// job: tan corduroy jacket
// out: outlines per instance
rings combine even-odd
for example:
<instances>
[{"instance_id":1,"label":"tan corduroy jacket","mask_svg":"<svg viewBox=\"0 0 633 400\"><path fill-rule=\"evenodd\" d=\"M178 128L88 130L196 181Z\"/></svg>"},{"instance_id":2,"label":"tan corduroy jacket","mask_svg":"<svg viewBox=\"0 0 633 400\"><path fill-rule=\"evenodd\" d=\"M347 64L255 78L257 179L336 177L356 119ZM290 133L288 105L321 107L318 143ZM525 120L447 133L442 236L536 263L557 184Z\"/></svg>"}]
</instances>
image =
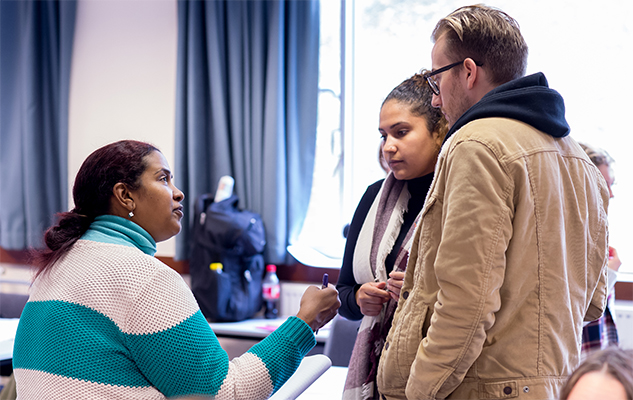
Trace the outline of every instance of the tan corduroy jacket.
<instances>
[{"instance_id":1,"label":"tan corduroy jacket","mask_svg":"<svg viewBox=\"0 0 633 400\"><path fill-rule=\"evenodd\" d=\"M387 399L543 399L556 398L560 386L579 362L582 322L597 319L604 310L607 295L606 266L608 256L607 233L608 190L603 177L574 140L568 137L556 139L514 119L488 118L471 121L445 143L439 157L434 180L422 212L422 220L416 231L398 307L381 358L378 373L378 390Z\"/></svg>"}]
</instances>

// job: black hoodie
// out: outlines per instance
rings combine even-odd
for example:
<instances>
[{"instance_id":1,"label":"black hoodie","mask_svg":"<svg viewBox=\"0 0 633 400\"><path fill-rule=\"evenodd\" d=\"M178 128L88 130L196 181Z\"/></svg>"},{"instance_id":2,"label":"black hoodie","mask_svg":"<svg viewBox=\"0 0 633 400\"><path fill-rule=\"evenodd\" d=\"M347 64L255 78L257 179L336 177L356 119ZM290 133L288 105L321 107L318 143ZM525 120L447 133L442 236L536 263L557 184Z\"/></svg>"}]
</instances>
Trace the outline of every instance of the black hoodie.
<instances>
[{"instance_id":1,"label":"black hoodie","mask_svg":"<svg viewBox=\"0 0 633 400\"><path fill-rule=\"evenodd\" d=\"M514 80L499 86L489 92L478 102L465 112L450 129L446 136L445 141L455 132L471 121L484 118L499 117L514 119L524 122L545 133L558 138L568 136L570 129L565 117L565 109L563 97L556 91L549 88L546 78L542 72L531 75Z\"/></svg>"}]
</instances>

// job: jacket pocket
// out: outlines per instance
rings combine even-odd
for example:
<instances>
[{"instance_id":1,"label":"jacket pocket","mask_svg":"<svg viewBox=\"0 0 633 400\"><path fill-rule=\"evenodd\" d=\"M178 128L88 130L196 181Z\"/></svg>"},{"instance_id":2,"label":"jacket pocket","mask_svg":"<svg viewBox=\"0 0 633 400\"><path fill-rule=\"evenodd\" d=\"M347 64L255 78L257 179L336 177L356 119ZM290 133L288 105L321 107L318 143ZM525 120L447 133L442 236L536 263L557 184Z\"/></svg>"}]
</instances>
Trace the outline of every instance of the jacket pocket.
<instances>
[{"instance_id":1,"label":"jacket pocket","mask_svg":"<svg viewBox=\"0 0 633 400\"><path fill-rule=\"evenodd\" d=\"M399 342L398 347L403 350L398 352L398 370L406 383L410 374L411 367L416 358L424 336L423 327L429 307L423 304L417 304L415 307L415 313L408 312L406 317L399 326L402 330L401 334L396 332L394 336Z\"/></svg>"},{"instance_id":2,"label":"jacket pocket","mask_svg":"<svg viewBox=\"0 0 633 400\"><path fill-rule=\"evenodd\" d=\"M423 338L423 326L428 309L428 306L421 304L413 305L411 301L406 303L397 322L393 325L389 333L381 358L378 375L379 377L379 388L386 393L392 393L391 390L401 391L404 393L408 379L412 364L417 356L417 352Z\"/></svg>"},{"instance_id":3,"label":"jacket pocket","mask_svg":"<svg viewBox=\"0 0 633 400\"><path fill-rule=\"evenodd\" d=\"M517 381L511 380L510 381L490 383L479 383L479 394L480 398L485 399L504 399L515 398L519 396L519 391ZM529 388L526 385L525 388Z\"/></svg>"}]
</instances>

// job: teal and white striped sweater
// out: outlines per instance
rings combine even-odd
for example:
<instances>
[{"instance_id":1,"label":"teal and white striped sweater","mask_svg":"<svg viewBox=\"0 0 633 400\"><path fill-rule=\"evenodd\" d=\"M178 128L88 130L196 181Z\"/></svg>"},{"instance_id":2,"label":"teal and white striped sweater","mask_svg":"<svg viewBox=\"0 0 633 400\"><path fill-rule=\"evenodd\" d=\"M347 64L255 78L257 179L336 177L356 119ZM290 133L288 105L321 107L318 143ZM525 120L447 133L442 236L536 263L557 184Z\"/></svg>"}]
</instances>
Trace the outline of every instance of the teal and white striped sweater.
<instances>
[{"instance_id":1,"label":"teal and white striped sweater","mask_svg":"<svg viewBox=\"0 0 633 400\"><path fill-rule=\"evenodd\" d=\"M86 234L47 272L36 279L28 302L21 317L15 342L13 361L19 399L162 399L166 397L207 396L219 399L266 399L295 372L301 360L316 343L314 334L306 323L293 316L268 337L251 348L246 354L230 361L201 313L191 292L180 275L153 257L155 244L151 237L136 224L119 217L105 216L97 219Z\"/></svg>"}]
</instances>

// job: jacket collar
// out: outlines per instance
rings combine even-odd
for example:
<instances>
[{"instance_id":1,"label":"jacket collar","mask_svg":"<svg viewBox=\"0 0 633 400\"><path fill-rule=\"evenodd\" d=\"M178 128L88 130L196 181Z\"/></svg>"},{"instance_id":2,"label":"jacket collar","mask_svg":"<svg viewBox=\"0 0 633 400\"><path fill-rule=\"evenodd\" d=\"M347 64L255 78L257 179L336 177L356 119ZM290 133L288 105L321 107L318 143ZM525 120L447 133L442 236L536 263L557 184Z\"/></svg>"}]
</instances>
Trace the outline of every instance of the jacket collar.
<instances>
[{"instance_id":1,"label":"jacket collar","mask_svg":"<svg viewBox=\"0 0 633 400\"><path fill-rule=\"evenodd\" d=\"M570 132L570 128L565 118L565 107L563 97L556 91L549 88L547 80L544 74L540 72L517 79L501 85L487 93L483 98L464 113L451 128L446 136L445 141L455 132L471 121L484 118L500 117L514 119L524 122L545 133L558 138L567 136Z\"/></svg>"}]
</instances>

